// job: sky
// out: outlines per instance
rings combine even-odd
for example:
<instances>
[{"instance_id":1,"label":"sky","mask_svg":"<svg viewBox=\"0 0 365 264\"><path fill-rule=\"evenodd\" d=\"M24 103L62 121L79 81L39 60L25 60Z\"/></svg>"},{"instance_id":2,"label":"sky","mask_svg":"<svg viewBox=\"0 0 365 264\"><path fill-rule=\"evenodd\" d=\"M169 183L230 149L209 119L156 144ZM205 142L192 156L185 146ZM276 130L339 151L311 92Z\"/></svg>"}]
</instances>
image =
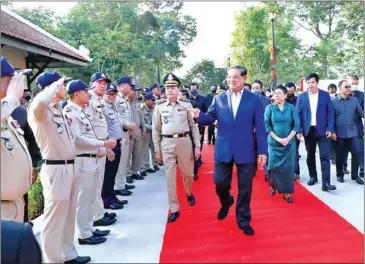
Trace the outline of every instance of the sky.
<instances>
[{"instance_id":1,"label":"sky","mask_svg":"<svg viewBox=\"0 0 365 264\"><path fill-rule=\"evenodd\" d=\"M232 33L234 29L234 18L236 13L250 6L258 4L254 2L185 2L182 12L195 18L197 23L197 36L191 44L183 49L186 56L182 61L184 66L175 72L178 76L182 76L196 63L204 59L210 59L214 61L216 67L223 67L230 53L230 45L232 38ZM67 13L76 2L13 2L14 7L31 7L41 5L51 8L60 13ZM308 44L313 39L310 33L304 30L299 30L297 34L302 40Z\"/></svg>"}]
</instances>

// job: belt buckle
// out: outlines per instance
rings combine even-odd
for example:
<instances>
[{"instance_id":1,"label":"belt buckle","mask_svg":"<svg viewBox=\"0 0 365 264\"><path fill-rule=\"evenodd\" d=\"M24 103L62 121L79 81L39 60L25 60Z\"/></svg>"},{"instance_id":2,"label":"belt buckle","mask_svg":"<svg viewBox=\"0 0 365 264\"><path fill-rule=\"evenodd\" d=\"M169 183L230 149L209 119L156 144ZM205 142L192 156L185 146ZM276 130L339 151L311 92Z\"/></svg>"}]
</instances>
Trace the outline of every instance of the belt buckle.
<instances>
[{"instance_id":1,"label":"belt buckle","mask_svg":"<svg viewBox=\"0 0 365 264\"><path fill-rule=\"evenodd\" d=\"M174 138L178 138L178 134L174 134L173 137Z\"/></svg>"},{"instance_id":2,"label":"belt buckle","mask_svg":"<svg viewBox=\"0 0 365 264\"><path fill-rule=\"evenodd\" d=\"M64 160L65 164L66 166L67 164L67 160Z\"/></svg>"}]
</instances>

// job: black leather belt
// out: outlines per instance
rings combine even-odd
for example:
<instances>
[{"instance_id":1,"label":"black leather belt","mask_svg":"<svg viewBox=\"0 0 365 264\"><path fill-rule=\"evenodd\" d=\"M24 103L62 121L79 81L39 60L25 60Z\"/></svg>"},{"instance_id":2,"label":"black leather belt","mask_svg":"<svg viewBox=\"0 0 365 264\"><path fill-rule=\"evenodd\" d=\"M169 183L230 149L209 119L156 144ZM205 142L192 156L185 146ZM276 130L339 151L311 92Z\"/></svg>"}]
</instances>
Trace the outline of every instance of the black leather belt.
<instances>
[{"instance_id":1,"label":"black leather belt","mask_svg":"<svg viewBox=\"0 0 365 264\"><path fill-rule=\"evenodd\" d=\"M47 159L43 160L43 163L47 165L62 165L73 164L76 162L73 160L45 160Z\"/></svg>"},{"instance_id":2,"label":"black leather belt","mask_svg":"<svg viewBox=\"0 0 365 264\"><path fill-rule=\"evenodd\" d=\"M162 135L162 137L169 138L175 138L186 137L187 134L188 136L188 132L181 134L167 135Z\"/></svg>"},{"instance_id":3,"label":"black leather belt","mask_svg":"<svg viewBox=\"0 0 365 264\"><path fill-rule=\"evenodd\" d=\"M80 155L76 155L76 157L87 157L94 158L98 155L94 154L78 154Z\"/></svg>"},{"instance_id":4,"label":"black leather belt","mask_svg":"<svg viewBox=\"0 0 365 264\"><path fill-rule=\"evenodd\" d=\"M123 129L124 132L128 132L128 129Z\"/></svg>"}]
</instances>

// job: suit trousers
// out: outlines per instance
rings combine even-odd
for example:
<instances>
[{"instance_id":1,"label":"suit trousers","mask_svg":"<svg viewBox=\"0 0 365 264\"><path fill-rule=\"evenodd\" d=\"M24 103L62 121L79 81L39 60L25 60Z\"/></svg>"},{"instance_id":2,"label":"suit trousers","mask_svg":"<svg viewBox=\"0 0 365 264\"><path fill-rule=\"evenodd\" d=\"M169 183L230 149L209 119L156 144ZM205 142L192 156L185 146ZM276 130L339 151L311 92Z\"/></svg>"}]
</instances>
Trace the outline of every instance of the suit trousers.
<instances>
[{"instance_id":1,"label":"suit trousers","mask_svg":"<svg viewBox=\"0 0 365 264\"><path fill-rule=\"evenodd\" d=\"M161 145L161 150L163 162L164 162L167 185L169 208L171 213L178 212L179 210L179 203L177 198L176 183L176 163L177 161L182 175L184 187L186 194L190 196L192 194L193 174L193 165L194 167L192 152L192 146L191 142L190 137L183 137L181 138L162 138Z\"/></svg>"},{"instance_id":2,"label":"suit trousers","mask_svg":"<svg viewBox=\"0 0 365 264\"><path fill-rule=\"evenodd\" d=\"M250 206L252 191L252 182L255 172L255 163L241 164L235 163L233 159L230 163L226 163L215 161L214 180L216 187L216 192L219 198L222 207L227 206L230 200L230 194L232 178L233 166L235 164L237 168L238 188L238 195L236 203L236 219L238 226L242 228L242 226L249 225L251 220L251 211Z\"/></svg>"},{"instance_id":3,"label":"suit trousers","mask_svg":"<svg viewBox=\"0 0 365 264\"><path fill-rule=\"evenodd\" d=\"M143 150L141 166L140 171L144 171L149 169L151 168L150 161L150 147L152 139L152 134L151 132L147 132L146 136L143 139Z\"/></svg>"},{"instance_id":4,"label":"suit trousers","mask_svg":"<svg viewBox=\"0 0 365 264\"><path fill-rule=\"evenodd\" d=\"M23 198L19 198L18 200L14 201L6 201L2 200L1 203L1 220L5 220L23 222L24 220L24 205Z\"/></svg>"},{"instance_id":5,"label":"suit trousers","mask_svg":"<svg viewBox=\"0 0 365 264\"><path fill-rule=\"evenodd\" d=\"M127 170L127 177L134 175L132 174L137 174L140 169L141 163L142 163L143 153L143 141L142 137L138 136L137 137L130 140L129 145L129 154Z\"/></svg>"},{"instance_id":6,"label":"suit trousers","mask_svg":"<svg viewBox=\"0 0 365 264\"><path fill-rule=\"evenodd\" d=\"M310 177L318 178L317 174L316 163L316 147L318 144L320 155L321 168L322 176L322 184L326 183L330 183L330 149L331 139L324 136L320 136L318 135L316 127L312 126L309 131L308 135L305 138L305 143L307 151L307 164L309 172Z\"/></svg>"},{"instance_id":7,"label":"suit trousers","mask_svg":"<svg viewBox=\"0 0 365 264\"><path fill-rule=\"evenodd\" d=\"M93 235L92 232L94 228L90 228L90 222L93 222L93 206L96 195L96 188L98 177L98 163L97 158L83 157L76 157L76 168L78 169L80 177L79 190L78 195L76 215L76 220L79 233L78 238L83 239L89 238Z\"/></svg>"},{"instance_id":8,"label":"suit trousers","mask_svg":"<svg viewBox=\"0 0 365 264\"><path fill-rule=\"evenodd\" d=\"M114 201L115 196L114 192L114 188L116 176L117 174L121 156L121 145L117 144L115 148L111 150L113 151L115 155L115 159L112 161L106 160L105 169L105 175L103 185L102 194L102 198L105 206L112 204Z\"/></svg>"},{"instance_id":9,"label":"suit trousers","mask_svg":"<svg viewBox=\"0 0 365 264\"><path fill-rule=\"evenodd\" d=\"M359 147L359 156L358 154L359 161L360 175L363 176L364 176L364 135L360 135L359 137L358 135ZM348 167L347 161L348 159L349 149L349 145L344 149L345 154L343 154L344 158L343 159L343 167L346 168Z\"/></svg>"},{"instance_id":10,"label":"suit trousers","mask_svg":"<svg viewBox=\"0 0 365 264\"><path fill-rule=\"evenodd\" d=\"M301 141L296 138L295 141L296 139L296 150L295 165L295 169L294 173L298 175L300 175L299 157L299 151L300 143Z\"/></svg>"},{"instance_id":11,"label":"suit trousers","mask_svg":"<svg viewBox=\"0 0 365 264\"><path fill-rule=\"evenodd\" d=\"M93 221L97 221L103 218L105 213L103 201L101 197L101 193L104 179L106 156L105 154L102 158L97 158L97 167L96 174L97 172L96 185L96 195L93 204ZM92 228L92 232L96 229ZM93 227L93 222L92 225Z\"/></svg>"},{"instance_id":12,"label":"suit trousers","mask_svg":"<svg viewBox=\"0 0 365 264\"><path fill-rule=\"evenodd\" d=\"M215 125L213 124L214 125L209 125L208 128L208 142L212 142L212 144L215 144Z\"/></svg>"},{"instance_id":13,"label":"suit trousers","mask_svg":"<svg viewBox=\"0 0 365 264\"><path fill-rule=\"evenodd\" d=\"M129 160L129 145L130 143L129 136L126 132L126 134L124 134L120 144L121 144L121 155L119 164L117 174L115 179L114 190L120 190L125 189L126 181L127 167Z\"/></svg>"},{"instance_id":14,"label":"suit trousers","mask_svg":"<svg viewBox=\"0 0 365 264\"><path fill-rule=\"evenodd\" d=\"M356 137L348 138L337 138L336 145L335 143L336 157L336 167L337 177L344 177L344 169L343 171L344 165L344 156L346 155L346 151L349 150L350 151L352 155L351 162L351 179L356 179L359 175L359 152L360 154L359 141L357 135Z\"/></svg>"},{"instance_id":15,"label":"suit trousers","mask_svg":"<svg viewBox=\"0 0 365 264\"><path fill-rule=\"evenodd\" d=\"M41 247L43 255L43 259L44 263L62 263L76 258L78 254L74 245L75 224L79 179L79 175L72 163L67 165L43 165L40 172L40 178L43 189L44 203L44 211L43 228L41 232Z\"/></svg>"}]
</instances>

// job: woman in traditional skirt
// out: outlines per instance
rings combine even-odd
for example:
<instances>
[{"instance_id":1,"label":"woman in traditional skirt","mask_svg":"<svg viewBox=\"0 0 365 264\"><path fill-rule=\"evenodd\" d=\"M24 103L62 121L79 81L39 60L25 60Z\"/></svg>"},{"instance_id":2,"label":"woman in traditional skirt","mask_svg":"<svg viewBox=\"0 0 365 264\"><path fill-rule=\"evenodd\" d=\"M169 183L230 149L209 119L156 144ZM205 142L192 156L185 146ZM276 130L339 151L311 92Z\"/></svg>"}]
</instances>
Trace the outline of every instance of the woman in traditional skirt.
<instances>
[{"instance_id":1,"label":"woman in traditional skirt","mask_svg":"<svg viewBox=\"0 0 365 264\"><path fill-rule=\"evenodd\" d=\"M266 107L265 114L265 123L266 131L268 134L268 142L269 146L268 153L269 154L268 173L270 188L270 194L275 196L276 190L283 195L283 198L289 203L293 202L291 195L294 191L294 172L295 166L296 144L295 137L296 133L300 132L300 128L298 116L295 107L285 101L287 91L285 87L279 84L274 90L274 102L270 105Z\"/></svg>"}]
</instances>

